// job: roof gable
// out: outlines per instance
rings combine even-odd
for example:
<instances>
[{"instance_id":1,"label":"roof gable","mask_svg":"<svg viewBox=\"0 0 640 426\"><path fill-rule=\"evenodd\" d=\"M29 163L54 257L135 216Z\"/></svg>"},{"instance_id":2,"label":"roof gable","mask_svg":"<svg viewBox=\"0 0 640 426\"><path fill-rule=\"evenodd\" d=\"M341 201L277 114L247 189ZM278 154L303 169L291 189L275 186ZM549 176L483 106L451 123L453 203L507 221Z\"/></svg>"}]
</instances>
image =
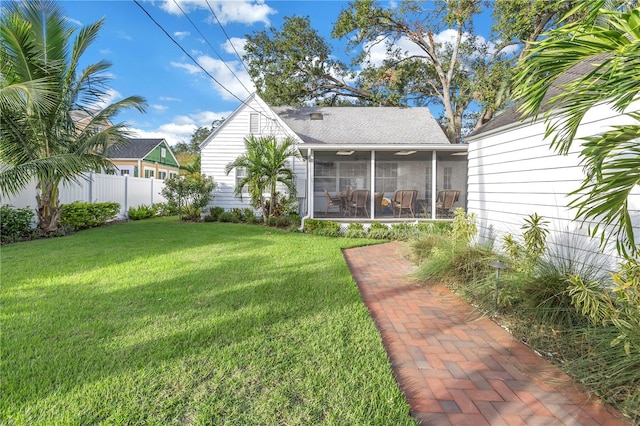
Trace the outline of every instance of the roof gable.
<instances>
[{"instance_id":1,"label":"roof gable","mask_svg":"<svg viewBox=\"0 0 640 426\"><path fill-rule=\"evenodd\" d=\"M575 65L558 77L549 88L541 104L539 114L543 114L555 108L559 106L554 104L549 104L549 101L562 93L564 85L572 81L584 76L593 71L595 65L602 56L588 61L584 61ZM521 102L519 102L498 114L491 120L472 132L468 137L472 138L484 133L490 132L506 126L513 125L524 122L528 119L534 119L530 116L524 116L519 110Z\"/></svg>"}]
</instances>

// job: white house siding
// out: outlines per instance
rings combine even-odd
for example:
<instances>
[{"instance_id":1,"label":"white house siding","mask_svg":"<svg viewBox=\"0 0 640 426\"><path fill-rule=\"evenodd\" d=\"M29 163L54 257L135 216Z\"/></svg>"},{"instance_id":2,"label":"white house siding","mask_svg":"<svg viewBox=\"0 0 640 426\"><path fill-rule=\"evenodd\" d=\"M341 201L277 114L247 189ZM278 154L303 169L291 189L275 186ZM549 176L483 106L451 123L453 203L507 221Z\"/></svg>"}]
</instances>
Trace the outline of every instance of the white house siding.
<instances>
[{"instance_id":1,"label":"white house siding","mask_svg":"<svg viewBox=\"0 0 640 426\"><path fill-rule=\"evenodd\" d=\"M469 142L468 161L468 211L477 215L480 239L495 241L497 248L501 246L504 235L521 236L525 217L536 213L550 221L551 237L551 246L555 254L573 252L572 257L592 264L600 240L588 238L587 233L588 225L575 221L575 211L565 207L572 199L568 194L578 188L583 180L584 174L579 162L580 146L577 142L567 156L558 155L550 147L551 139L544 139L546 126L542 121L532 124L521 124L478 135ZM609 126L628 122L628 118L615 113L606 107L600 106L591 111L585 118L577 136L582 137L603 133ZM634 194L630 201L630 209L635 221L636 231L640 230L638 221L640 201L640 196ZM611 245L606 251L609 267L614 268L617 261Z\"/></svg>"},{"instance_id":2,"label":"white house siding","mask_svg":"<svg viewBox=\"0 0 640 426\"><path fill-rule=\"evenodd\" d=\"M260 113L260 132L255 136L263 136L274 135L280 139L290 135L285 131L286 127L276 115L260 100L252 96L224 122L222 126L201 144L201 170L203 174L213 177L216 187L214 191L214 198L210 205L222 207L226 210L250 207L248 194L240 200L234 194L236 172L232 171L227 175L224 167L246 151L244 141L250 134L250 120L251 114ZM302 160L292 158L291 162L296 178L296 186L304 191L306 171L306 163ZM304 192L299 192L298 197L305 196Z\"/></svg>"}]
</instances>

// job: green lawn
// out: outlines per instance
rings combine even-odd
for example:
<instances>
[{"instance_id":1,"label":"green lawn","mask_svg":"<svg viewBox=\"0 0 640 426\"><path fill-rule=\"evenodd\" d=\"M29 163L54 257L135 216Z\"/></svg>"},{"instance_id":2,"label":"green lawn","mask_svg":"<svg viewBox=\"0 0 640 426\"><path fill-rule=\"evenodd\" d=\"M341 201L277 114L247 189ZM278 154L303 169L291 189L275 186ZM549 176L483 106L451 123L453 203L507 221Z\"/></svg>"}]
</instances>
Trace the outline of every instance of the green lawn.
<instances>
[{"instance_id":1,"label":"green lawn","mask_svg":"<svg viewBox=\"0 0 640 426\"><path fill-rule=\"evenodd\" d=\"M341 248L362 244L363 240L332 239L277 231L259 226L212 223L182 223L171 217L116 225L77 233L73 236L8 245L1 248L1 327L0 424L236 424L240 425L287 424L399 425L414 424L405 399L395 383L382 343L343 258Z\"/></svg>"}]
</instances>

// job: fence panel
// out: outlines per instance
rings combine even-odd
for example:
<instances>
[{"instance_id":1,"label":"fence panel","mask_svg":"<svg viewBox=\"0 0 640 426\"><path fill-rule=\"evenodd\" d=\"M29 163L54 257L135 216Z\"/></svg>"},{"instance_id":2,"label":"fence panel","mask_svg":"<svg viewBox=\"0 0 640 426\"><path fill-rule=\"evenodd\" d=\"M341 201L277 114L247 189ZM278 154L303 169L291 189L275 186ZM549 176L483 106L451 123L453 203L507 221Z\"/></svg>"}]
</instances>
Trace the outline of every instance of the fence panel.
<instances>
[{"instance_id":1,"label":"fence panel","mask_svg":"<svg viewBox=\"0 0 640 426\"><path fill-rule=\"evenodd\" d=\"M161 194L164 184L163 180L97 174L90 174L85 178L81 178L76 182L67 183L60 186L59 192L60 202L65 205L76 201L85 202L116 202L120 204L119 218L125 218L130 207L136 207L143 204L148 205L167 201ZM0 205L11 205L18 208L27 207L36 210L36 185L35 181L27 185L20 193L10 196L0 193Z\"/></svg>"}]
</instances>

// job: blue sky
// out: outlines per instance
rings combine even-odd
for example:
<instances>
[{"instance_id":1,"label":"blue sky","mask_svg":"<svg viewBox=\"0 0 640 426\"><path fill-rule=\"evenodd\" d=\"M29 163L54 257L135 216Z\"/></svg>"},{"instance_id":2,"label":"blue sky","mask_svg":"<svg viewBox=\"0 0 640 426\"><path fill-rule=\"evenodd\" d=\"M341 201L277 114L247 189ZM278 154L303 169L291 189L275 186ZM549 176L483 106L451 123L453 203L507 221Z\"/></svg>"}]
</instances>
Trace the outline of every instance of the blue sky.
<instances>
[{"instance_id":1,"label":"blue sky","mask_svg":"<svg viewBox=\"0 0 640 426\"><path fill-rule=\"evenodd\" d=\"M226 31L234 46L240 53L246 35L271 26L279 27L284 17L294 15L309 16L312 26L328 39L333 24L347 1L269 1L235 0L231 1L199 0L139 1L145 10L193 57L214 77L225 87L223 88L202 71L147 15L134 1L76 1L66 0L59 3L73 25L86 25L104 17L105 21L99 37L82 58L88 64L103 59L111 61L111 100L117 100L130 95L144 96L149 104L146 114L133 111L120 114L115 121L126 121L134 134L140 137L163 137L171 144L188 140L198 126L209 126L213 120L228 116L241 102L228 91L243 100L253 88L246 72L232 48L222 28ZM489 24L487 19L479 23L482 33L487 34ZM215 13L222 26L214 18L209 6ZM339 46L335 53L343 52Z\"/></svg>"}]
</instances>

